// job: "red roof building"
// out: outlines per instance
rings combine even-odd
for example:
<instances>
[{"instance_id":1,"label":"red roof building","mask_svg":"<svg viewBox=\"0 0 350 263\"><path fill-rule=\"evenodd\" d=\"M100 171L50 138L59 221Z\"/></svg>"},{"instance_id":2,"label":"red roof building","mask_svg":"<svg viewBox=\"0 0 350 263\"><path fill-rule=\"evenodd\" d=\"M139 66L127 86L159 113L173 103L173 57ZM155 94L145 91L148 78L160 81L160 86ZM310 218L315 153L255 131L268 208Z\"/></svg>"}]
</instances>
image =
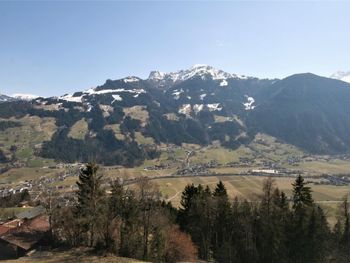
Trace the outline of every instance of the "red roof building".
<instances>
[{"instance_id":1,"label":"red roof building","mask_svg":"<svg viewBox=\"0 0 350 263\"><path fill-rule=\"evenodd\" d=\"M15 228L7 228L7 230L4 234L0 235L0 249L3 253L0 254L0 259L4 259L15 258L23 255L31 249L35 247L46 235L49 229L49 224L47 216L39 216L29 220L24 220L22 224ZM5 231L5 226L2 231Z\"/></svg>"}]
</instances>

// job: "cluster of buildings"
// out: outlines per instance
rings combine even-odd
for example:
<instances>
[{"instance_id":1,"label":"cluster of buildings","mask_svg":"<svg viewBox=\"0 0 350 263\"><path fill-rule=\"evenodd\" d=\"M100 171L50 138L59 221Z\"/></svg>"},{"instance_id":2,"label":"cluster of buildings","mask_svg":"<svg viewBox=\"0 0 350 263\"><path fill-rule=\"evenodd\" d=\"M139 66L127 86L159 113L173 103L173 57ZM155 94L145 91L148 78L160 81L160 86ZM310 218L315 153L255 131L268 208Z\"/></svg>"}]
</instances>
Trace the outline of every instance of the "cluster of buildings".
<instances>
[{"instance_id":1,"label":"cluster of buildings","mask_svg":"<svg viewBox=\"0 0 350 263\"><path fill-rule=\"evenodd\" d=\"M332 175L322 175L321 180L318 184L323 184L339 186L345 186L350 184L350 180L349 175L338 175L340 176Z\"/></svg>"},{"instance_id":2,"label":"cluster of buildings","mask_svg":"<svg viewBox=\"0 0 350 263\"><path fill-rule=\"evenodd\" d=\"M16 185L16 187L9 186L5 186L1 187L0 185L0 198L3 197L10 196L8 195L19 193L25 190L32 192L30 193L39 192L42 190L45 190L53 188L57 189L61 189L60 188L59 186L55 187L52 185L55 183L64 181L67 177L76 176L78 175L78 173L75 168L75 170L68 170L64 172L60 172L58 173L54 176L53 177L43 176L37 179L26 180ZM35 199L35 196L33 196L33 199Z\"/></svg>"},{"instance_id":3,"label":"cluster of buildings","mask_svg":"<svg viewBox=\"0 0 350 263\"><path fill-rule=\"evenodd\" d=\"M28 191L32 189L32 187L33 187L31 183L25 182L24 184L14 187L4 187L0 188L0 198L2 198L8 196L12 194L22 193L23 191L28 190Z\"/></svg>"},{"instance_id":4,"label":"cluster of buildings","mask_svg":"<svg viewBox=\"0 0 350 263\"><path fill-rule=\"evenodd\" d=\"M170 163L162 163L158 165L157 163L157 165L149 166L144 167L144 170L148 171L159 170L169 169L173 167L172 166Z\"/></svg>"}]
</instances>

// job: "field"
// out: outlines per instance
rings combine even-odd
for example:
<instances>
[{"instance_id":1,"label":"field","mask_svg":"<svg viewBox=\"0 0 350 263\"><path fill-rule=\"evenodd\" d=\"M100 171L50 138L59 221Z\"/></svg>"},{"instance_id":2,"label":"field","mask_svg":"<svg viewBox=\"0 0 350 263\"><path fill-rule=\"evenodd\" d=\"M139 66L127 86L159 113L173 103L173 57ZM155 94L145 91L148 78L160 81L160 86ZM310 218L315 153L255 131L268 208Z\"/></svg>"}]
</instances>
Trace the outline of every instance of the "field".
<instances>
[{"instance_id":1,"label":"field","mask_svg":"<svg viewBox=\"0 0 350 263\"><path fill-rule=\"evenodd\" d=\"M57 177L58 173L60 173L64 171L64 169L58 169L40 168L22 167L24 168L20 168L12 169L0 175L0 186L3 185L7 185L14 186L27 180L27 181L32 180L36 180L43 176L50 178L54 178Z\"/></svg>"},{"instance_id":2,"label":"field","mask_svg":"<svg viewBox=\"0 0 350 263\"><path fill-rule=\"evenodd\" d=\"M270 136L262 134L258 134L252 142L246 146L242 146L235 150L224 148L217 143L207 146L202 147L194 144L184 144L180 147L175 147L170 150L164 145L160 146L162 153L159 159L153 160L146 160L143 166L156 165L164 163L170 163L176 167L181 167L187 157L188 150L194 152L189 159L189 164L194 164L207 163L211 161L215 161L221 166L210 171L223 174L230 173L247 173L249 170L263 168L268 163L275 165L277 169L286 169L296 174L301 173L308 176L318 176L324 174L331 174L335 175L344 174L350 174L350 160L343 160L339 157L321 156L307 154L295 147L281 142ZM233 163L239 163L242 158L248 159L250 161L249 165L237 166L231 167L226 164Z\"/></svg>"},{"instance_id":3,"label":"field","mask_svg":"<svg viewBox=\"0 0 350 263\"><path fill-rule=\"evenodd\" d=\"M219 180L224 181L231 199L235 196L254 200L261 190L263 176L247 176L251 169L268 169L271 163L275 169L287 170L294 176L299 173L309 177L318 176L323 174L344 175L350 174L350 160L327 156L315 156L307 154L294 146L283 143L272 137L264 134L257 134L254 140L247 145L242 146L235 150L224 148L217 142L207 146L202 146L194 144L183 144L179 146L162 144L157 146L161 153L159 158L152 160L145 160L143 164L138 167L130 168L116 167L102 167L101 171L105 178L112 179L120 178L127 179L133 179L143 177L153 178L153 182L157 184L164 197L178 207L182 191L186 185L190 183L208 185L213 189ZM10 148L13 144L16 148L15 155L25 167L19 168L13 168L0 175L0 187L14 187L30 180L38 180L43 177L51 179L46 182L48 186L70 189L70 186L75 185L78 176L69 176L64 179L58 177L67 172L72 175L77 174L79 168L46 168L50 165L55 165L55 161L38 157L34 153L34 149L44 141L49 140L56 129L54 119L49 118L26 117L11 120L22 123L21 127L7 129L0 134L0 142L1 148L7 155L11 155ZM350 193L350 186L318 185L312 184L314 199L321 204L333 218L339 201L346 194ZM201 165L214 161L218 163L217 167L208 169L208 176L196 177L168 178L178 170L188 165ZM87 122L83 119L75 124L70 131L69 136L76 138L83 138L87 131ZM127 115L145 121L148 117L142 108L133 107L125 110ZM279 177L275 180L279 188L290 195L292 179ZM135 138L141 144L154 144L153 138L144 137L140 132L135 132ZM112 129L120 140L125 137L120 132L119 125L110 125L105 129ZM161 165L166 165L165 169L157 169ZM242 164L242 159L249 160ZM219 117L217 121L222 121ZM187 156L191 151L191 156Z\"/></svg>"},{"instance_id":4,"label":"field","mask_svg":"<svg viewBox=\"0 0 350 263\"><path fill-rule=\"evenodd\" d=\"M209 177L193 177L157 179L153 180L154 183L158 185L164 197L171 201L174 205L178 205L181 197L181 193L185 186L192 183L196 185L200 184L207 185L212 189L214 189L216 184L221 180L226 186L229 196L232 198L236 196L241 199L247 199L252 200L256 199L261 192L263 180L267 177L257 176L211 176ZM319 185L311 183L310 185L313 191L313 196L316 202L324 203L332 201L340 201L342 197L350 192L350 186ZM287 196L291 196L293 178L276 178L275 181L277 187L285 192Z\"/></svg>"},{"instance_id":5,"label":"field","mask_svg":"<svg viewBox=\"0 0 350 263\"><path fill-rule=\"evenodd\" d=\"M238 197L240 200L245 199L252 201L256 200L261 193L263 181L267 177L255 176L214 176L210 177L196 177L157 179L152 181L159 186L159 189L166 200L171 201L174 206L179 206L180 204L181 194L185 186L192 183L196 185L200 184L209 186L213 190L216 184L221 180L225 185L232 201L234 197ZM313 197L316 203L320 205L325 211L331 225L335 224L337 212L337 208L342 199L345 195L350 194L350 186L344 186L322 185L310 183L313 193ZM278 188L286 193L289 198L292 194L292 186L293 178L276 178L275 181Z\"/></svg>"}]
</instances>

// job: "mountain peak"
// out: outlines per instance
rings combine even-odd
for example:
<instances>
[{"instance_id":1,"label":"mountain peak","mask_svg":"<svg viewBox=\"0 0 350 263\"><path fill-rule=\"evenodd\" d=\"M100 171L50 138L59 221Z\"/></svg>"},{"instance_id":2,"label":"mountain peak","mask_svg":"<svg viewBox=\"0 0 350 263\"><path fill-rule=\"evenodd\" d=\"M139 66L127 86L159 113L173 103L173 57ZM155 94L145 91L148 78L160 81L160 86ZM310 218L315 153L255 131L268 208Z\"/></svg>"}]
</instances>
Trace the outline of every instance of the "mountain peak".
<instances>
[{"instance_id":1,"label":"mountain peak","mask_svg":"<svg viewBox=\"0 0 350 263\"><path fill-rule=\"evenodd\" d=\"M205 79L208 77L214 80L225 80L231 78L235 78L246 79L247 77L234 74L228 73L222 70L217 69L211 66L204 64L196 64L190 68L186 70L179 70L174 72L166 73L158 71L152 71L150 74L148 79L155 81L168 81L175 82L184 81L195 77L199 77Z\"/></svg>"},{"instance_id":2,"label":"mountain peak","mask_svg":"<svg viewBox=\"0 0 350 263\"><path fill-rule=\"evenodd\" d=\"M31 94L26 94L16 93L18 94L13 94L12 97L19 100L23 100L28 101L33 100L40 97L40 96L35 95Z\"/></svg>"},{"instance_id":3,"label":"mountain peak","mask_svg":"<svg viewBox=\"0 0 350 263\"><path fill-rule=\"evenodd\" d=\"M196 64L192 66L191 69L200 68L209 68L207 67L212 68L214 68L206 64Z\"/></svg>"},{"instance_id":4,"label":"mountain peak","mask_svg":"<svg viewBox=\"0 0 350 263\"><path fill-rule=\"evenodd\" d=\"M164 77L166 76L166 73L158 71L151 71L149 75L148 79L156 80L160 80L165 78Z\"/></svg>"}]
</instances>

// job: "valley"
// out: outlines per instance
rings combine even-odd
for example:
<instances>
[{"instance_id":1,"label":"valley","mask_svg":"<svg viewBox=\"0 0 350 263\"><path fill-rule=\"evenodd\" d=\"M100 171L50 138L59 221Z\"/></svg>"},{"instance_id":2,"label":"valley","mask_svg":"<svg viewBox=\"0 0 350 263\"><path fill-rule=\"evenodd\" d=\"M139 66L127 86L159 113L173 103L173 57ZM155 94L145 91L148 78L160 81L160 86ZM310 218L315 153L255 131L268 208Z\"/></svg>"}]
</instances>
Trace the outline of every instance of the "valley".
<instances>
[{"instance_id":1,"label":"valley","mask_svg":"<svg viewBox=\"0 0 350 263\"><path fill-rule=\"evenodd\" d=\"M124 210L124 231L132 232L127 225L129 212L135 211L134 223L139 221L141 229L152 229L153 233L140 235L142 231L133 232L135 245L142 235L146 241L157 242L152 235L168 237L164 244L178 238L185 240L172 245L170 250L190 242L179 250L190 249L184 253L187 258L195 258L196 250L189 236L179 230L175 223L185 229L193 223L191 238L197 239L196 224L205 218L205 208L214 209L221 193L229 212L250 214L252 222L243 217L242 223L249 228L254 226L256 209L263 209L264 195L273 193L275 201L281 200L286 213L296 213L295 184L298 180L307 195L310 187L309 207L317 208L324 226L333 228L338 222L340 207L350 192L350 142L347 132L350 128L349 113L350 83L309 74L298 74L282 79L261 79L228 73L205 65L196 65L189 69L167 73L151 72L147 80L132 76L117 80L108 80L101 86L56 97L5 98L0 104L0 196L2 203L0 210L0 221L7 232L13 222L21 222L23 216L33 216L28 226L44 233L49 229L60 231L57 240L69 243L73 248L79 241L74 238L85 234L71 234L84 226L74 218L78 208L77 194L84 195L83 187L90 187L85 180L90 180L96 175L96 199L100 195L102 199L97 208L105 216L110 212L115 215ZM191 190L203 199L193 199L194 204L202 206L199 217L186 223L180 220L182 216L191 218L191 213L184 214L184 192L191 197ZM122 232L112 238L107 226L104 237L84 237L99 240L107 244L112 240L123 239ZM104 217L105 223L114 224L113 228L118 234L118 218ZM147 214L152 221L165 220L160 228L168 234L158 232L158 224L148 225ZM124 255L146 259L142 254L126 251ZM12 235L6 233L2 235L6 242L16 242ZM47 216L53 216L56 225L50 226ZM69 259L76 256L63 253L58 256ZM199 240L194 240L202 252L204 248ZM88 211L80 220L90 220ZM145 243L143 253L148 253L149 246ZM226 223L241 217L237 214ZM164 218L156 213L166 213ZM223 220L219 217L208 221ZM23 228L17 227L18 231L25 232ZM42 235L34 235L39 240ZM85 178L83 172L90 175ZM66 222L75 222L72 226ZM95 232L92 226L90 233Z\"/></svg>"},{"instance_id":2,"label":"valley","mask_svg":"<svg viewBox=\"0 0 350 263\"><path fill-rule=\"evenodd\" d=\"M140 166L130 168L119 166L102 166L103 179L107 187L111 180L122 180L127 187L131 187L141 178L146 178L152 181L159 189L165 201L170 201L175 207L179 206L182 189L189 184L214 186L220 180L226 185L228 193L231 199L236 197L253 201L261 194L263 180L270 176L274 178L279 188L285 192L287 196L291 196L291 184L298 174L302 174L312 188L315 201L321 205L327 212L331 223L334 224L336 216L335 212L344 195L350 194L350 160L345 156L327 156L307 154L296 147L283 143L272 137L265 134L258 134L252 142L246 146L242 146L235 150L222 147L218 141L204 147L194 144L184 144L180 146L163 144L158 146L161 152L158 158L144 161ZM22 167L13 167L1 174L0 179L0 195L4 196L11 192L19 192L27 188L34 198L42 192L50 189L61 192L63 196L69 197L77 190L76 183L78 179L78 174L81 164L66 164L47 159L40 159L41 165L32 165L36 157L32 155L18 155L26 165ZM51 126L45 125L46 129Z\"/></svg>"},{"instance_id":3,"label":"valley","mask_svg":"<svg viewBox=\"0 0 350 263\"><path fill-rule=\"evenodd\" d=\"M164 199L178 207L182 189L188 184L214 185L220 179L227 185L230 198L239 197L253 201L259 193L263 179L272 176L280 188L290 195L291 183L299 173L308 180L314 191L315 200L327 208L333 219L338 201L350 191L350 142L345 132L350 126L346 113L350 109L343 98L350 98L350 85L342 81L321 77L311 74L298 74L282 79L261 79L228 73L206 65L196 65L189 69L167 73L151 72L148 79L129 77L117 80L107 80L103 85L80 92L49 98L31 97L26 99L5 97L0 105L0 196L28 189L35 199L43 192L56 189L69 199L76 190L77 175L83 162L94 161L100 164L106 186L113 180L121 180L131 187L141 178L147 178L157 185ZM333 99L324 109L325 97ZM313 100L316 94L319 100Z\"/></svg>"}]
</instances>

